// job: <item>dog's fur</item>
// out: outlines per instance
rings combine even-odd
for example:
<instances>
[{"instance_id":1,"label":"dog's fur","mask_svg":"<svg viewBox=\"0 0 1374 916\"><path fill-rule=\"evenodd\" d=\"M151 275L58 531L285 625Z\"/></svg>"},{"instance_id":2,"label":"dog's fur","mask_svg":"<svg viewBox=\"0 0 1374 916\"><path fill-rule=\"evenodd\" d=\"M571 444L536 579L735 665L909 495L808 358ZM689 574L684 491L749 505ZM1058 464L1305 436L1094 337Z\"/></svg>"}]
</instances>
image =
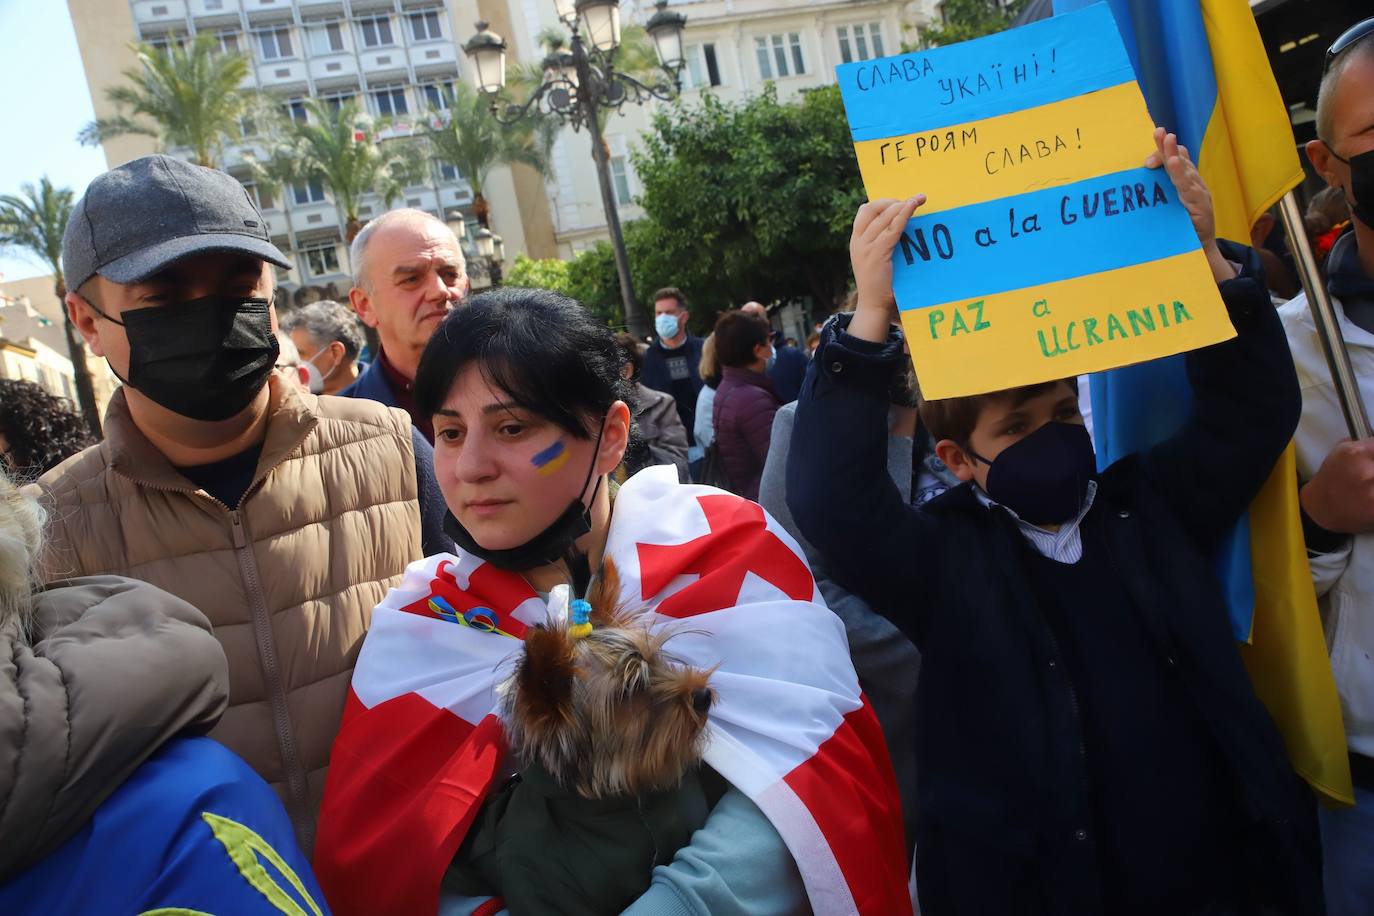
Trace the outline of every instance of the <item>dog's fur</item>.
<instances>
[{"instance_id":1,"label":"dog's fur","mask_svg":"<svg viewBox=\"0 0 1374 916\"><path fill-rule=\"evenodd\" d=\"M660 626L654 629L649 615L628 611L619 605L619 576L609 559L589 591L593 628L590 635L573 639L565 622L551 622L526 632L524 654L508 684L504 700L505 729L512 749L522 761L536 761L564 788L590 800L622 795L636 796L676 786L701 757L709 708L715 697L708 683L712 672L686 666L664 650L674 631Z\"/></svg>"}]
</instances>

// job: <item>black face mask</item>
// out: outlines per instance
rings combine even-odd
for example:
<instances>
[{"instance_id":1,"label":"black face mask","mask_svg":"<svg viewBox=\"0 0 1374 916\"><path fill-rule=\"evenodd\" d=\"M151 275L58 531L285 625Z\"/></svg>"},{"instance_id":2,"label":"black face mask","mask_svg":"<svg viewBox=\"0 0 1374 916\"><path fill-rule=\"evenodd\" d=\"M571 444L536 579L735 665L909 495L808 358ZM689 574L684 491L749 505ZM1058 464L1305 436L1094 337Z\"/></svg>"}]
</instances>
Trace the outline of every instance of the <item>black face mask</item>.
<instances>
[{"instance_id":1,"label":"black face mask","mask_svg":"<svg viewBox=\"0 0 1374 916\"><path fill-rule=\"evenodd\" d=\"M987 480L987 493L992 499L1016 513L1019 518L1033 525L1061 524L1074 517L1080 510L1090 481L1096 477L1096 461L1091 439L1084 425L1052 421L1005 449L990 463L966 446L964 450L977 460L989 465Z\"/></svg>"},{"instance_id":2,"label":"black face mask","mask_svg":"<svg viewBox=\"0 0 1374 916\"><path fill-rule=\"evenodd\" d=\"M1326 144L1334 157L1349 166L1351 173L1351 189L1343 190L1352 214L1368 227L1374 228L1374 150L1370 150L1347 159L1342 157Z\"/></svg>"},{"instance_id":3,"label":"black face mask","mask_svg":"<svg viewBox=\"0 0 1374 916\"><path fill-rule=\"evenodd\" d=\"M96 309L101 316L125 328L129 344L129 378L121 380L163 407L182 416L203 421L220 421L230 418L248 406L259 393L273 369L280 350L272 329L268 299L212 295L176 304L124 311L121 322Z\"/></svg>"},{"instance_id":4,"label":"black face mask","mask_svg":"<svg viewBox=\"0 0 1374 916\"><path fill-rule=\"evenodd\" d=\"M593 475L602 432L598 432L591 463L582 487L564 511L544 529L522 545L505 549L488 549L480 545L450 511L445 513L444 531L461 549L478 557L503 570L521 572L552 564L568 556L577 540L591 531L591 505L595 503L601 481L598 477L589 505L583 505L582 496Z\"/></svg>"}]
</instances>

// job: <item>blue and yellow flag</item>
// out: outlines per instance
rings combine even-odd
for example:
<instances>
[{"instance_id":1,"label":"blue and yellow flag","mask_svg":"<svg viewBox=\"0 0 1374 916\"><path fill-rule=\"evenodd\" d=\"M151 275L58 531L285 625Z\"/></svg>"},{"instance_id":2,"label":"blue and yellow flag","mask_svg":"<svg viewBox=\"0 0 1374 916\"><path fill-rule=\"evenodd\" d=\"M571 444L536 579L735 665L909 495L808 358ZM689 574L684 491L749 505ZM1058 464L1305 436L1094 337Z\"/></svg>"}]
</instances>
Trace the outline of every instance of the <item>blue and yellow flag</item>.
<instances>
[{"instance_id":1,"label":"blue and yellow flag","mask_svg":"<svg viewBox=\"0 0 1374 916\"><path fill-rule=\"evenodd\" d=\"M1291 128L1252 14L1245 0L1108 0L1154 120L1175 132L1190 152L1214 197L1218 236L1245 242L1257 217L1303 180ZM1354 803L1340 709L1322 630L1299 520L1294 452L1291 444L1235 533L1220 562L1235 631L1256 690L1279 727L1296 771L1328 802ZM1186 416L1191 396L1181 356L1093 375L1092 394L1095 439L1100 466L1158 442L1176 430ZM1088 6L1087 0L1053 0L1056 15Z\"/></svg>"}]
</instances>

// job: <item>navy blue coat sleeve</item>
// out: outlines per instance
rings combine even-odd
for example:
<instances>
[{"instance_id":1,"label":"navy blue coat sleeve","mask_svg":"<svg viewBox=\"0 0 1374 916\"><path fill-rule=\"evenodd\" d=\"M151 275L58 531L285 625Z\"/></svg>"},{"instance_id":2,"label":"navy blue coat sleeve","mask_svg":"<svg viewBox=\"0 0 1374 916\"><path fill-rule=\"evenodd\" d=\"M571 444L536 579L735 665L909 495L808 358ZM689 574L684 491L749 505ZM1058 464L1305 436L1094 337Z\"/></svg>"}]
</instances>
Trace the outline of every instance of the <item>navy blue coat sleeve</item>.
<instances>
[{"instance_id":1,"label":"navy blue coat sleeve","mask_svg":"<svg viewBox=\"0 0 1374 916\"><path fill-rule=\"evenodd\" d=\"M798 399L786 475L786 502L802 534L817 549L837 582L876 608L893 615L893 623L910 636L915 632L931 589L922 589L920 564L931 571L939 566L935 519L906 504L887 470L889 382L904 356L896 333L884 345L865 342L842 332L850 316L841 315L827 324Z\"/></svg>"},{"instance_id":2,"label":"navy blue coat sleeve","mask_svg":"<svg viewBox=\"0 0 1374 916\"><path fill-rule=\"evenodd\" d=\"M1219 287L1237 334L1234 339L1188 353L1186 366L1193 393L1192 414L1176 434L1143 454L1142 463L1153 490L1205 550L1215 550L1259 491L1294 434L1301 415L1301 392L1284 330L1269 297L1256 253L1247 248L1223 241L1223 251L1230 260L1242 262L1242 273Z\"/></svg>"},{"instance_id":3,"label":"navy blue coat sleeve","mask_svg":"<svg viewBox=\"0 0 1374 916\"><path fill-rule=\"evenodd\" d=\"M412 427L412 437L416 459L417 489L421 523L422 547L425 556L443 552L451 553L455 550L453 541L443 532L443 520L447 508L437 482L433 462L433 448L416 427Z\"/></svg>"}]
</instances>

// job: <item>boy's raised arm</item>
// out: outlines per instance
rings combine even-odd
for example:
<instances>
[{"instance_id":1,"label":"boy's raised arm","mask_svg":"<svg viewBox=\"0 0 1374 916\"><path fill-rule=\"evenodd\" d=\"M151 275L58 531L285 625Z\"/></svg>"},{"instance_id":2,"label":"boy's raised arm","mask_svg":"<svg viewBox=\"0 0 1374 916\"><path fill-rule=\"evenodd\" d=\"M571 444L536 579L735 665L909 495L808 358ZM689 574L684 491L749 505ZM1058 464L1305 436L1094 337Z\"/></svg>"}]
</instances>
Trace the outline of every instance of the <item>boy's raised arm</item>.
<instances>
[{"instance_id":1,"label":"boy's raised arm","mask_svg":"<svg viewBox=\"0 0 1374 916\"><path fill-rule=\"evenodd\" d=\"M1246 247L1216 240L1211 196L1184 148L1178 145L1175 136L1156 129L1157 151L1146 160L1147 167L1163 164L1190 214L1238 336L1232 340L1190 352L1185 359L1194 400L1190 417L1175 435L1146 452L1142 459L1157 492L1204 549L1215 549L1260 489L1294 433L1301 413L1301 394L1284 330L1268 295L1257 256Z\"/></svg>"},{"instance_id":2,"label":"boy's raised arm","mask_svg":"<svg viewBox=\"0 0 1374 916\"><path fill-rule=\"evenodd\" d=\"M880 609L912 609L912 614L892 621L913 639L922 602L918 599L920 574L912 565L936 562L931 520L905 504L887 470L889 391L892 377L907 358L893 325L896 308L892 290L891 254L903 229L924 196L901 200L878 200L863 205L857 214L850 245L859 301L854 316L839 315L826 326L799 398L787 469L787 503L802 534L822 553L837 582Z\"/></svg>"}]
</instances>

